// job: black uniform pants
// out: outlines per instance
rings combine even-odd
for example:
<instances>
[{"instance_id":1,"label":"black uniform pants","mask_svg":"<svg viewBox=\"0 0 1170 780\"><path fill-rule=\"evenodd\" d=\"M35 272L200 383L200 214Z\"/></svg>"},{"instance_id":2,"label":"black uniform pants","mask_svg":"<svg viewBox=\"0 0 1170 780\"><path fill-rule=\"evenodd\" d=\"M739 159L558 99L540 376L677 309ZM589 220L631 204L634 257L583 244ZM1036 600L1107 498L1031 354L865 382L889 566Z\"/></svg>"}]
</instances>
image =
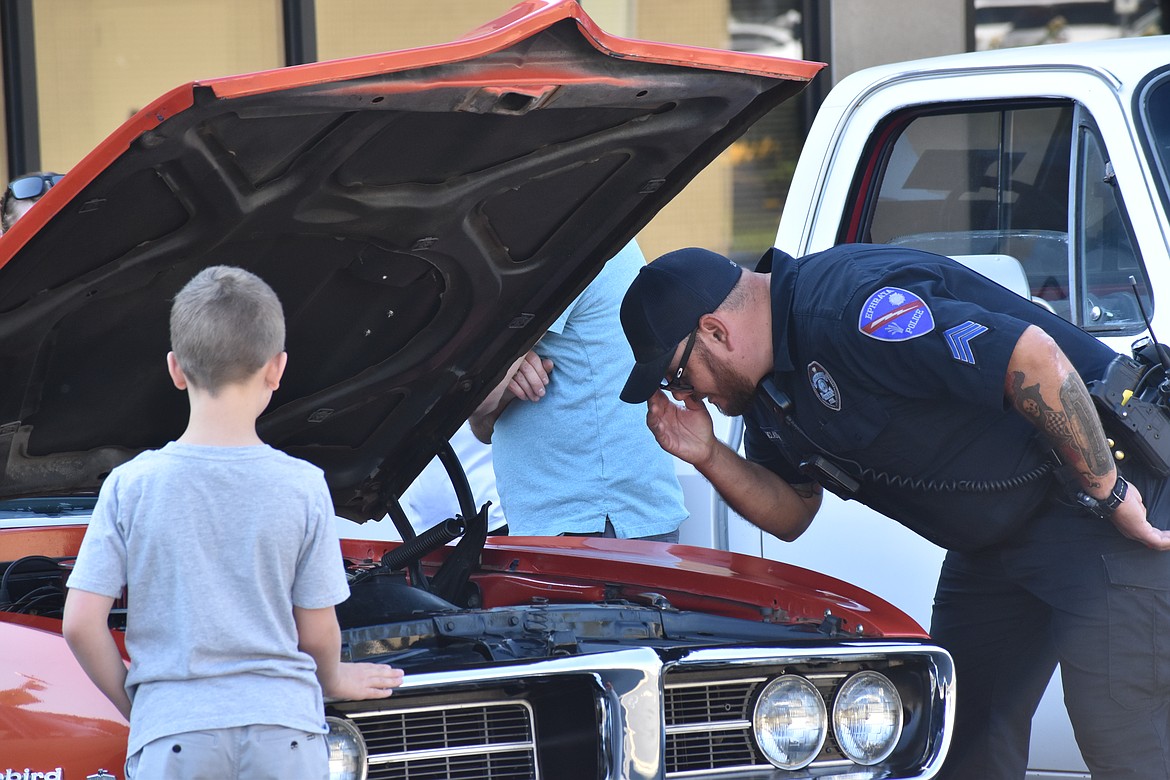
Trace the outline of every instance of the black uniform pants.
<instances>
[{"instance_id":1,"label":"black uniform pants","mask_svg":"<svg viewBox=\"0 0 1170 780\"><path fill-rule=\"evenodd\" d=\"M982 551L947 553L935 598L931 633L937 642L951 652L955 660L957 716L954 742L940 779L1021 780L1025 774L1032 716L1058 662L1061 666L1065 702L1081 752L1095 780L1167 780L1170 776L1170 553L1151 551L1121 536L1108 521L1100 521L1077 508L1054 500L1013 540ZM1164 480L1139 480L1152 524L1165 529L1170 519L1170 493Z\"/></svg>"}]
</instances>

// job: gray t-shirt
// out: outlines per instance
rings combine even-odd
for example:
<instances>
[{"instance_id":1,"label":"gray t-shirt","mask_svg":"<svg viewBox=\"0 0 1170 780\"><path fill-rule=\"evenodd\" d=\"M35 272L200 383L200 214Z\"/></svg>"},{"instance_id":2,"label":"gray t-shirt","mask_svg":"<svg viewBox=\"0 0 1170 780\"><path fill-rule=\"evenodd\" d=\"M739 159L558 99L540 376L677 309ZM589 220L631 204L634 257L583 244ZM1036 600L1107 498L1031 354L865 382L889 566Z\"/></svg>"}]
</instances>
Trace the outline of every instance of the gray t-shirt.
<instances>
[{"instance_id":1,"label":"gray t-shirt","mask_svg":"<svg viewBox=\"0 0 1170 780\"><path fill-rule=\"evenodd\" d=\"M349 596L329 492L320 469L265 445L242 447L197 446L172 442L160 450L145 452L114 470L104 484L67 586L117 598L126 587L128 611L125 639L131 661L126 686L133 702L128 754L156 739L183 732L258 724L280 725L316 733L325 733L323 701L312 658L299 650L292 606L312 609L333 606Z\"/></svg>"}]
</instances>

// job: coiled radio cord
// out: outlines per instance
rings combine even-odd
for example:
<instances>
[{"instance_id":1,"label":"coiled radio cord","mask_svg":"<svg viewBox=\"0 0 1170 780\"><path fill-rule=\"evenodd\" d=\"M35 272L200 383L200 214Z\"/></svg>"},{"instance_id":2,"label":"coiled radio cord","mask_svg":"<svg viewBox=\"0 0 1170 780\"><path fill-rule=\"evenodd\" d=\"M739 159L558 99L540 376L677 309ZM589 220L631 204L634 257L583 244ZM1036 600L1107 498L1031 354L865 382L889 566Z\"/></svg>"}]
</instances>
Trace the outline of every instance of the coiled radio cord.
<instances>
[{"instance_id":1,"label":"coiled radio cord","mask_svg":"<svg viewBox=\"0 0 1170 780\"><path fill-rule=\"evenodd\" d=\"M995 480L929 480L886 473L867 468L861 468L860 473L863 479L894 488L922 492L947 492L992 493L1011 491L1037 481L1053 473L1058 464L1051 461L1047 461L1022 474Z\"/></svg>"}]
</instances>

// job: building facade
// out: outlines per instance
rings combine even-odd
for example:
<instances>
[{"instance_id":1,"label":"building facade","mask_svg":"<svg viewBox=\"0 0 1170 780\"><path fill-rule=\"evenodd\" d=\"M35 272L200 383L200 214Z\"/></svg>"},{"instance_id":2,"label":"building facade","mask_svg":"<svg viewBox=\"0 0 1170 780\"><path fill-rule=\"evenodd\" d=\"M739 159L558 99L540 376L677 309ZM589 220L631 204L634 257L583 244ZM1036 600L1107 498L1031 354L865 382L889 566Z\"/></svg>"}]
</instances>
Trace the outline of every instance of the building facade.
<instances>
[{"instance_id":1,"label":"building facade","mask_svg":"<svg viewBox=\"0 0 1170 780\"><path fill-rule=\"evenodd\" d=\"M152 99L177 85L196 80L451 41L505 12L516 0L225 0L1 0L0 5L0 49L3 55L3 135L6 153L0 160L2 180L33 170L67 171L103 138ZM748 261L771 244L804 132L817 106L837 79L870 65L987 47L1068 39L1086 34L1113 35L1156 31L1158 0L1074 0L1063 2L1021 3L1003 0L582 0L583 6L601 27L615 35L818 60L829 63L801 98L768 116L711 166L649 224L639 237L648 257L685 245L704 245Z\"/></svg>"}]
</instances>

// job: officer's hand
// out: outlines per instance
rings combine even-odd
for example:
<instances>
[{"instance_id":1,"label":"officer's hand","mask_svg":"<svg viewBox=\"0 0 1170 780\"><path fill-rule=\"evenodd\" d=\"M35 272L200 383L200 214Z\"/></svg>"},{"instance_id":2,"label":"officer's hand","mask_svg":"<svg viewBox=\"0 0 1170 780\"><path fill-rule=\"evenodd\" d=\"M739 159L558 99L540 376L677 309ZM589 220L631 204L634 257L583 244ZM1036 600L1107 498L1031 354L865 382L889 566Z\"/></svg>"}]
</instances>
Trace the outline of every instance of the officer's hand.
<instances>
[{"instance_id":1,"label":"officer's hand","mask_svg":"<svg viewBox=\"0 0 1170 780\"><path fill-rule=\"evenodd\" d=\"M661 447L668 452L691 464L697 464L710 458L717 441L714 435L712 419L705 405L691 396L683 397L683 406L675 404L662 390L656 392L648 401L647 424Z\"/></svg>"},{"instance_id":2,"label":"officer's hand","mask_svg":"<svg viewBox=\"0 0 1170 780\"><path fill-rule=\"evenodd\" d=\"M1125 500L1110 517L1111 521L1122 535L1155 550L1170 551L1170 531L1158 529L1151 525L1147 517L1147 511L1138 489L1131 483L1128 488Z\"/></svg>"}]
</instances>

